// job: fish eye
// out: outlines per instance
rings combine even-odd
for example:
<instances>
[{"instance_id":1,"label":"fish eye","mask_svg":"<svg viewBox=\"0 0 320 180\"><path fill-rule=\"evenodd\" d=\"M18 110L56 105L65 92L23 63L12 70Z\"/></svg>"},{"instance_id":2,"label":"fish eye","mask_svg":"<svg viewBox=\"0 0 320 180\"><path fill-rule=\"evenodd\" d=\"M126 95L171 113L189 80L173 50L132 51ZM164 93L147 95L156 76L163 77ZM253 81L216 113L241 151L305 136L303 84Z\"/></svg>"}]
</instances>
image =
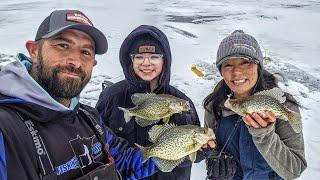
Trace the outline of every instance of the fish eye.
<instances>
[{"instance_id":1,"label":"fish eye","mask_svg":"<svg viewBox=\"0 0 320 180\"><path fill-rule=\"evenodd\" d=\"M207 133L206 132L206 130L204 129L200 129L200 131L199 132L203 134Z\"/></svg>"},{"instance_id":2,"label":"fish eye","mask_svg":"<svg viewBox=\"0 0 320 180\"><path fill-rule=\"evenodd\" d=\"M207 130L205 129L204 128L203 133L207 133Z\"/></svg>"}]
</instances>

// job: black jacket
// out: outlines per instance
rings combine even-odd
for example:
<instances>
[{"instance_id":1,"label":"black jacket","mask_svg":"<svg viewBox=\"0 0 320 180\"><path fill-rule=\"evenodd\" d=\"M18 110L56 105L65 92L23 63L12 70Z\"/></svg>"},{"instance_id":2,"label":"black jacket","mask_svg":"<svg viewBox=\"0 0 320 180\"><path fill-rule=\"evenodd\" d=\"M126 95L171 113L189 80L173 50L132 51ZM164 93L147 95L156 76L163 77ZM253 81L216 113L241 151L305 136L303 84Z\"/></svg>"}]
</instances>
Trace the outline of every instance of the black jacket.
<instances>
[{"instance_id":1,"label":"black jacket","mask_svg":"<svg viewBox=\"0 0 320 180\"><path fill-rule=\"evenodd\" d=\"M95 109L78 103L76 96L73 100L75 106L68 108L54 100L30 77L26 69L20 61L16 61L7 65L0 70L0 175L0 179L19 180L36 180L40 179L40 174L44 175L51 171L57 179L74 179L90 172L96 168L108 162L112 165L103 172L109 172L105 175L111 179L115 179L115 167L120 171L124 179L137 179L148 176L154 173L157 169L151 158L142 164L142 153L136 149L130 148L126 140L118 137L109 129L103 126L99 121L99 114ZM21 54L18 56L21 61L28 62L27 58ZM109 148L108 154L103 152L105 143ZM99 130L94 128L98 126ZM96 133L100 131L100 135Z\"/></svg>"},{"instance_id":2,"label":"black jacket","mask_svg":"<svg viewBox=\"0 0 320 180\"><path fill-rule=\"evenodd\" d=\"M142 127L136 124L134 120L132 120L126 123L123 116L123 112L118 109L118 107L130 108L135 106L131 101L131 96L135 93L146 93L150 92L150 87L149 82L138 80L131 71L130 67L132 63L129 54L129 50L132 43L138 37L146 35L150 35L159 40L165 52L164 59L163 71L160 77L158 88L153 92L157 94L169 94L189 101L191 108L190 112L185 112L181 114L175 114L171 117L169 122L179 125L184 125L189 124L200 125L199 119L192 101L183 93L169 84L170 80L171 54L168 40L164 33L152 26L142 25L132 31L124 41L120 50L120 60L123 70L126 79L106 88L101 94L98 102L96 106L104 122L119 136L127 139L132 146L136 143L142 145L149 145L150 143L148 139L148 130L153 126ZM146 179L161 180L175 180L179 179L183 180L190 179L191 167L191 161L186 161L179 166L175 168L172 172L168 173L159 172ZM158 124L163 124L161 120Z\"/></svg>"}]
</instances>

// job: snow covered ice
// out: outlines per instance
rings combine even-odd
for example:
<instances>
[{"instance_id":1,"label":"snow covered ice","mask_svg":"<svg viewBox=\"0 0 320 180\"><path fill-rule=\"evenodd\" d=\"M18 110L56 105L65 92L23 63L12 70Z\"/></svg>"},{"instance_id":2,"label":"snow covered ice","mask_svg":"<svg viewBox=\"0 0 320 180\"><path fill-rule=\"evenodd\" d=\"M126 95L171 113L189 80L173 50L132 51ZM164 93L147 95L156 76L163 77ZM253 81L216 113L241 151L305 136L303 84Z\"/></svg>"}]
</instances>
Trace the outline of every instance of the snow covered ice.
<instances>
[{"instance_id":1,"label":"snow covered ice","mask_svg":"<svg viewBox=\"0 0 320 180\"><path fill-rule=\"evenodd\" d=\"M241 29L257 38L264 51L264 55L271 58L265 61L265 67L270 71L278 74L283 78L279 85L283 90L292 94L300 102L303 121L303 129L308 167L299 179L315 180L320 178L320 132L320 64L318 59L320 55L320 39L318 35L320 27L320 0L286 0L282 1L270 0L191 0L148 0L130 1L120 0L88 1L84 0L72 1L34 0L25 1L21 0L10 1L2 0L0 4L0 67L12 61L17 52L27 53L24 46L25 42L30 39L34 39L37 28L43 19L54 9L79 9L85 12L92 20L94 24L106 34L109 45L108 54L97 56L98 64L95 68L92 79L81 94L81 101L94 107L102 88L101 83L105 80L115 82L124 79L123 73L118 58L119 49L123 40L133 29L142 24L155 25L166 33L170 42L173 59L171 84L187 94L193 100L196 107L202 124L204 111L202 107L202 101L212 90L214 86L221 78L219 73L213 65L219 43L227 35L236 29ZM192 165L192 180L205 179L206 172L204 162ZM205 73L205 77L199 78L190 70L194 64Z\"/></svg>"}]
</instances>

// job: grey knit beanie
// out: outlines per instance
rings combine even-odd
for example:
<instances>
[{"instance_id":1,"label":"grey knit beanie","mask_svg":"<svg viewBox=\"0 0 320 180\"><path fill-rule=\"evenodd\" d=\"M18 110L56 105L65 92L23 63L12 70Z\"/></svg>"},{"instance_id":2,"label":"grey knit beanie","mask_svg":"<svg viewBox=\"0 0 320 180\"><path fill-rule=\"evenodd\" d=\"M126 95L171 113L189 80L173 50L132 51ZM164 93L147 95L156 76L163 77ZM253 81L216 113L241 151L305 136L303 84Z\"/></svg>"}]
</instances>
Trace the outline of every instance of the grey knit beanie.
<instances>
[{"instance_id":1,"label":"grey knit beanie","mask_svg":"<svg viewBox=\"0 0 320 180\"><path fill-rule=\"evenodd\" d=\"M222 63L226 61L229 57L234 56L246 57L248 58L252 61L260 65L261 68L263 68L263 57L258 43L254 37L245 33L241 30L235 30L232 34L223 39L219 46L217 54L216 62L216 66L220 71Z\"/></svg>"}]
</instances>

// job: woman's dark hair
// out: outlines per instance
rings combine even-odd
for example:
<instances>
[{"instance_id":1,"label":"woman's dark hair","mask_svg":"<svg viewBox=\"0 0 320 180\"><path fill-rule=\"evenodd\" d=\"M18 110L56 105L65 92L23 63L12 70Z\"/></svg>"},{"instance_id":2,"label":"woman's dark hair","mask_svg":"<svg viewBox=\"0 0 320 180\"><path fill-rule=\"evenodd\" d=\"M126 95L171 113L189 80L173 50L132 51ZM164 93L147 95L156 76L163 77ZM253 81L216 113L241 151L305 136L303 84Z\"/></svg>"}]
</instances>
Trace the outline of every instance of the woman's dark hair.
<instances>
[{"instance_id":1,"label":"woman's dark hair","mask_svg":"<svg viewBox=\"0 0 320 180\"><path fill-rule=\"evenodd\" d=\"M216 119L220 119L221 117L221 110L222 110L220 105L227 99L227 95L231 94L232 92L223 79L215 86L215 87L213 92L208 95L204 100L203 105L205 109L206 110L214 114L214 115ZM278 87L277 82L277 80L275 76L269 72L265 70L262 70L259 65L258 68L258 79L255 86L250 94L253 94L260 91L268 89L271 89L275 87ZM286 93L285 93L287 100L294 104L298 104L297 103L293 98L290 94L290 96ZM213 104L210 107L209 104Z\"/></svg>"}]
</instances>

